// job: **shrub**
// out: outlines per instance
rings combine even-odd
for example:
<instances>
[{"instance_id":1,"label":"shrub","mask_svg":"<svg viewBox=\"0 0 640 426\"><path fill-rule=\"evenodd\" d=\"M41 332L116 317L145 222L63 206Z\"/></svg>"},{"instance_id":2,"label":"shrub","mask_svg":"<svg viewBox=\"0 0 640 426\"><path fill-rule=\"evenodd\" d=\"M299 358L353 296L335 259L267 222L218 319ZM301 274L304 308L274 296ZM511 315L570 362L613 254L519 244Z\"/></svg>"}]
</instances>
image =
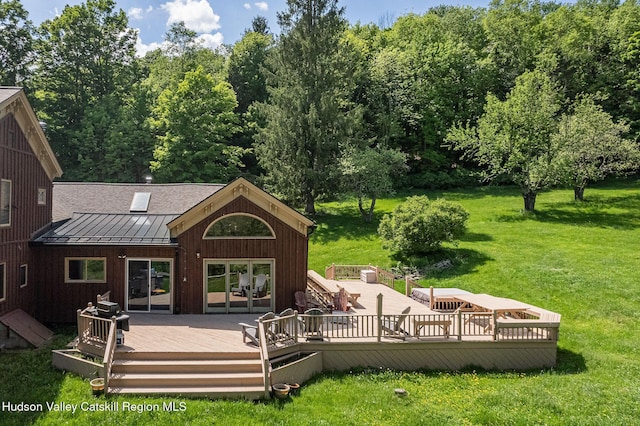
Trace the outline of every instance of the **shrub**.
<instances>
[{"instance_id":1,"label":"shrub","mask_svg":"<svg viewBox=\"0 0 640 426\"><path fill-rule=\"evenodd\" d=\"M378 228L378 232L383 242L383 247L407 255L428 253L439 249L442 242L453 242L464 234L466 229L465 225L469 215L467 211L459 204L440 199L432 201L425 196L413 196L397 206L392 213L384 216Z\"/></svg>"}]
</instances>

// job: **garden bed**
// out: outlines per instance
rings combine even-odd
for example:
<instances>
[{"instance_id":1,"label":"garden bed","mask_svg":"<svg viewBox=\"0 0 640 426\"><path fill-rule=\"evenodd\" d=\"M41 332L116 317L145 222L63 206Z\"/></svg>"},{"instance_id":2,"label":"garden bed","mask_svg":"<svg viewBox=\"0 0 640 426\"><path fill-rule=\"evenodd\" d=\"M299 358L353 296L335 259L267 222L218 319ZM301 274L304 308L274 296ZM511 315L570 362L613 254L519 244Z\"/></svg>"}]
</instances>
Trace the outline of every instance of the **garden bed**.
<instances>
[{"instance_id":1,"label":"garden bed","mask_svg":"<svg viewBox=\"0 0 640 426\"><path fill-rule=\"evenodd\" d=\"M93 378L104 377L104 367L102 363L92 358L85 355L76 349L68 349L64 350L52 350L52 363L54 367L64 371L69 371L79 375L79 376L92 379Z\"/></svg>"}]
</instances>

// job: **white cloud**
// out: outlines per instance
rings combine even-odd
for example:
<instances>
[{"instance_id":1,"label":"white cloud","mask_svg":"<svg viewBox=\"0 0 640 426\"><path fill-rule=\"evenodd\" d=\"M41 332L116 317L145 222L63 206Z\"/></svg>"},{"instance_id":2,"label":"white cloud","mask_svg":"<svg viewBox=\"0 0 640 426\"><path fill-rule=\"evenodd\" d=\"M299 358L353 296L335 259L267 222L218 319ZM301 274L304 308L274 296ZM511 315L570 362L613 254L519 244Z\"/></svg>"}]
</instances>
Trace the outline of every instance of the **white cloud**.
<instances>
[{"instance_id":1,"label":"white cloud","mask_svg":"<svg viewBox=\"0 0 640 426\"><path fill-rule=\"evenodd\" d=\"M224 40L223 36L219 31L214 34L203 34L197 37L196 41L202 44L202 46L214 50L218 48L222 45Z\"/></svg>"},{"instance_id":2,"label":"white cloud","mask_svg":"<svg viewBox=\"0 0 640 426\"><path fill-rule=\"evenodd\" d=\"M148 13L154 10L153 6L151 5L150 4L146 10L147 14Z\"/></svg>"},{"instance_id":3,"label":"white cloud","mask_svg":"<svg viewBox=\"0 0 640 426\"><path fill-rule=\"evenodd\" d=\"M243 5L245 9L249 10L251 9L251 5L248 3L244 3Z\"/></svg>"},{"instance_id":4,"label":"white cloud","mask_svg":"<svg viewBox=\"0 0 640 426\"><path fill-rule=\"evenodd\" d=\"M169 25L183 21L187 28L202 33L207 33L220 28L219 19L219 15L216 15L207 0L175 0L163 4L159 6L170 14L166 24Z\"/></svg>"},{"instance_id":5,"label":"white cloud","mask_svg":"<svg viewBox=\"0 0 640 426\"><path fill-rule=\"evenodd\" d=\"M161 48L165 47L166 42L161 43L153 42L149 44L144 44L139 36L138 36L136 40L136 46L135 44L136 52L136 56L141 57L145 56L149 52Z\"/></svg>"},{"instance_id":6,"label":"white cloud","mask_svg":"<svg viewBox=\"0 0 640 426\"><path fill-rule=\"evenodd\" d=\"M255 3L254 3L257 8L263 11L268 11L269 7L267 2L257 2Z\"/></svg>"},{"instance_id":7,"label":"white cloud","mask_svg":"<svg viewBox=\"0 0 640 426\"><path fill-rule=\"evenodd\" d=\"M134 7L128 10L128 16L132 19L138 20L142 19L143 10L142 9L137 7Z\"/></svg>"}]
</instances>

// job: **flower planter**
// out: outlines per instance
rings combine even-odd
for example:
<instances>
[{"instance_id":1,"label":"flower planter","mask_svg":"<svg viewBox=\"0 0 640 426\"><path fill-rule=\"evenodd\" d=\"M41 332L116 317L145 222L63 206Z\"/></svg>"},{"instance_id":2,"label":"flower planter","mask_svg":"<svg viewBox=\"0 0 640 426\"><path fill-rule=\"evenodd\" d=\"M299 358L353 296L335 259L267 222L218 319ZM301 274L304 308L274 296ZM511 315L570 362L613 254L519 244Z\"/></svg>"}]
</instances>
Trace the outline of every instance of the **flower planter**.
<instances>
[{"instance_id":1,"label":"flower planter","mask_svg":"<svg viewBox=\"0 0 640 426\"><path fill-rule=\"evenodd\" d=\"M94 396L96 396L100 395L104 393L104 389L105 383L104 378L95 378L90 381L90 383Z\"/></svg>"},{"instance_id":2,"label":"flower planter","mask_svg":"<svg viewBox=\"0 0 640 426\"><path fill-rule=\"evenodd\" d=\"M290 390L290 386L287 384L282 383L278 383L271 386L275 397L279 399L284 399L288 397Z\"/></svg>"},{"instance_id":3,"label":"flower planter","mask_svg":"<svg viewBox=\"0 0 640 426\"><path fill-rule=\"evenodd\" d=\"M52 350L52 362L53 366L61 370L75 373L82 377L90 379L103 376L104 367L102 363L95 362L89 359L79 351L74 349L68 350Z\"/></svg>"}]
</instances>

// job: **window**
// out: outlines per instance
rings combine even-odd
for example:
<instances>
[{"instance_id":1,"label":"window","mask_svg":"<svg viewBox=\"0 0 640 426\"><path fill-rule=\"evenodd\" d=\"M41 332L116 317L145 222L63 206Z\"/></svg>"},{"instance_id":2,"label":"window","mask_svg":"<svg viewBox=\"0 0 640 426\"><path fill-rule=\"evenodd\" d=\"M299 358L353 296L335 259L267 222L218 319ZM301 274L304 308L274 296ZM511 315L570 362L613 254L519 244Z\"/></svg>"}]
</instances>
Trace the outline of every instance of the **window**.
<instances>
[{"instance_id":1,"label":"window","mask_svg":"<svg viewBox=\"0 0 640 426\"><path fill-rule=\"evenodd\" d=\"M19 276L20 282L20 287L26 287L28 282L27 280L28 266L25 264L20 266Z\"/></svg>"},{"instance_id":2,"label":"window","mask_svg":"<svg viewBox=\"0 0 640 426\"><path fill-rule=\"evenodd\" d=\"M42 188L38 188L37 199L37 204L40 205L46 205L46 201L47 199L46 194L47 196L46 189Z\"/></svg>"},{"instance_id":3,"label":"window","mask_svg":"<svg viewBox=\"0 0 640 426\"><path fill-rule=\"evenodd\" d=\"M65 282L77 282L100 283L106 282L106 258L65 258Z\"/></svg>"},{"instance_id":4,"label":"window","mask_svg":"<svg viewBox=\"0 0 640 426\"><path fill-rule=\"evenodd\" d=\"M0 180L0 226L9 226L11 223L11 180Z\"/></svg>"},{"instance_id":5,"label":"window","mask_svg":"<svg viewBox=\"0 0 640 426\"><path fill-rule=\"evenodd\" d=\"M205 233L204 238L274 238L274 233L269 225L257 217L240 214L223 217L212 224Z\"/></svg>"},{"instance_id":6,"label":"window","mask_svg":"<svg viewBox=\"0 0 640 426\"><path fill-rule=\"evenodd\" d=\"M0 301L1 301L5 300L6 296L6 279L5 270L6 268L4 263L0 264Z\"/></svg>"}]
</instances>

